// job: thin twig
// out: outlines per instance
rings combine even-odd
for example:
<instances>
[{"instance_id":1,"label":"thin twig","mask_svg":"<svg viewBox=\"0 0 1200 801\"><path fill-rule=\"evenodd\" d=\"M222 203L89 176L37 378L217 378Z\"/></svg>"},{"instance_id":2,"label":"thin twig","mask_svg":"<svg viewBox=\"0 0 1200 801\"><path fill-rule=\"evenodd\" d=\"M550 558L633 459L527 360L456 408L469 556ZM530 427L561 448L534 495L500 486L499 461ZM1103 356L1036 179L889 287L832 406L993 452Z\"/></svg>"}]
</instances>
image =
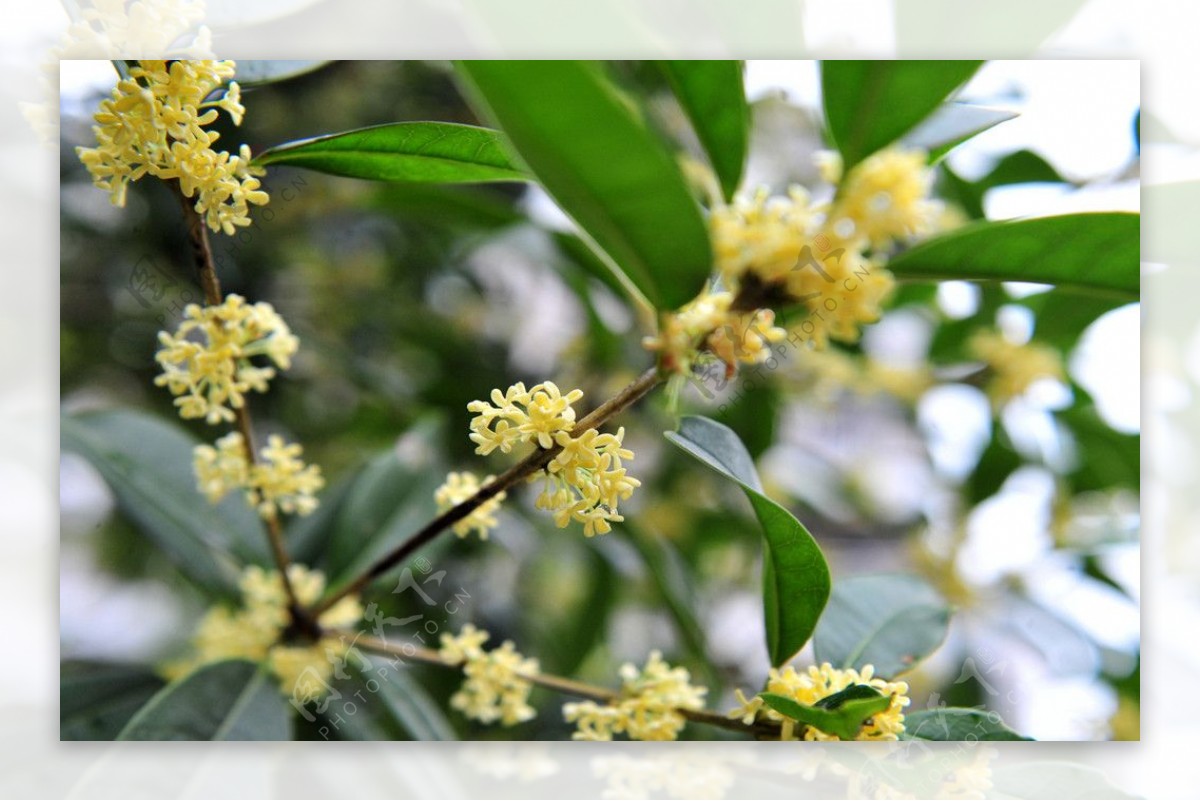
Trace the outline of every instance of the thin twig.
<instances>
[{"instance_id":1,"label":"thin twig","mask_svg":"<svg viewBox=\"0 0 1200 801\"><path fill-rule=\"evenodd\" d=\"M196 268L204 295L206 306L220 306L224 300L219 279L216 272L206 223L194 206L193 201L184 195L178 180L170 182L182 208ZM315 616L306 612L296 596L288 572L290 562L278 516L273 514L265 519L270 547L286 593L294 626L303 633L314 634L317 630L313 624ZM246 457L251 467L258 462L253 427L248 406L244 403L234 410L236 427L242 437Z\"/></svg>"},{"instance_id":2,"label":"thin twig","mask_svg":"<svg viewBox=\"0 0 1200 801\"><path fill-rule=\"evenodd\" d=\"M621 698L619 693L609 689L550 674L540 673L530 674L518 673L519 677L535 685L568 695L585 698L602 703L609 703ZM753 736L757 738L778 739L780 735L780 727L766 722L746 723L709 710L695 710L678 708L677 712L690 721L722 728ZM381 639L360 634L354 638L355 644L376 651L396 655L445 668L458 669L461 665L445 662L437 651L407 643L401 645L389 643Z\"/></svg>"},{"instance_id":3,"label":"thin twig","mask_svg":"<svg viewBox=\"0 0 1200 801\"><path fill-rule=\"evenodd\" d=\"M474 495L437 516L409 538L376 562L357 577L327 597L312 610L313 617L318 617L344 597L359 592L374 580L390 570L455 523L467 517L480 506L501 492L506 491L546 466L562 448L556 445L547 449L539 448L493 481L483 486ZM657 368L650 368L618 393L575 424L571 433L581 433L599 426L637 401L664 380Z\"/></svg>"}]
</instances>

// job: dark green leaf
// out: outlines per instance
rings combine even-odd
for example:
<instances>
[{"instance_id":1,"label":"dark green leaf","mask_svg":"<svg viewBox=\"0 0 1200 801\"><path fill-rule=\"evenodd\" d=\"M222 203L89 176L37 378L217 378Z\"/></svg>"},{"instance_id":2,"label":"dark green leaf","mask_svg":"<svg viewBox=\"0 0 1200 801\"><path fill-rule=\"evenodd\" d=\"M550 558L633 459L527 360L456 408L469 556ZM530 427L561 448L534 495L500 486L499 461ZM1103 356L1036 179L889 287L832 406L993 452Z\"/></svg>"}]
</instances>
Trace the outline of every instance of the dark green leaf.
<instances>
[{"instance_id":1,"label":"dark green leaf","mask_svg":"<svg viewBox=\"0 0 1200 801\"><path fill-rule=\"evenodd\" d=\"M1001 222L976 222L926 241L895 256L887 266L901 280L1021 281L1054 284L1065 290L1130 301L1137 300L1140 288L1139 217L1138 213L1106 212L1077 214Z\"/></svg>"},{"instance_id":2,"label":"dark green leaf","mask_svg":"<svg viewBox=\"0 0 1200 801\"><path fill-rule=\"evenodd\" d=\"M819 547L805 527L783 507L765 496L751 457L735 433L725 426L703 417L686 416L681 418L678 432L664 432L667 439L713 469L741 485L761 525L765 539L763 580L764 612L768 652L772 665L779 666L790 660L803 646L812 635L830 594L830 578L827 564Z\"/></svg>"},{"instance_id":3,"label":"dark green leaf","mask_svg":"<svg viewBox=\"0 0 1200 801\"><path fill-rule=\"evenodd\" d=\"M635 298L647 299L658 308L675 308L698 294L711 270L712 257L706 225L670 150L637 117L627 101L619 95L598 64L574 61L471 61L458 64L481 113L500 127L519 156L564 211L576 221L590 242L613 263L608 264Z\"/></svg>"},{"instance_id":4,"label":"dark green leaf","mask_svg":"<svg viewBox=\"0 0 1200 801\"><path fill-rule=\"evenodd\" d=\"M1070 407L1055 414L1057 419L1068 427L1077 445L1076 464L1067 476L1073 490L1078 493L1093 490L1104 490L1121 487L1137 490L1140 486L1140 435L1117 431L1107 424L1092 405Z\"/></svg>"},{"instance_id":5,"label":"dark green leaf","mask_svg":"<svg viewBox=\"0 0 1200 801\"><path fill-rule=\"evenodd\" d=\"M892 699L865 685L856 685L839 693L839 702L831 706L802 704L789 697L767 692L760 694L767 706L783 715L837 737L842 740L854 740L869 717L887 709L891 704Z\"/></svg>"},{"instance_id":6,"label":"dark green leaf","mask_svg":"<svg viewBox=\"0 0 1200 801\"><path fill-rule=\"evenodd\" d=\"M133 717L119 735L118 740L182 740L197 741L290 740L290 710L274 678L258 665L244 660L231 660L204 666L162 689Z\"/></svg>"},{"instance_id":7,"label":"dark green leaf","mask_svg":"<svg viewBox=\"0 0 1200 801\"><path fill-rule=\"evenodd\" d=\"M440 708L407 667L390 665L379 661L387 658L371 655L372 667L367 671L356 671L346 683L338 685L343 693L365 701L357 704L355 715L341 715L335 732L343 739L368 740L394 739L393 728L411 739L421 741L451 741L457 739L454 729Z\"/></svg>"},{"instance_id":8,"label":"dark green leaf","mask_svg":"<svg viewBox=\"0 0 1200 801\"><path fill-rule=\"evenodd\" d=\"M996 427L975 468L967 478L963 487L967 501L973 506L999 492L1007 478L1023 464L1022 458L1017 454L1000 428Z\"/></svg>"},{"instance_id":9,"label":"dark green leaf","mask_svg":"<svg viewBox=\"0 0 1200 801\"><path fill-rule=\"evenodd\" d=\"M129 411L105 411L62 416L61 439L63 449L84 456L98 471L115 494L121 509L146 537L164 551L180 570L208 589L226 593L233 591L241 562L267 563L266 539L260 520L237 493L212 506L197 490L193 467L193 450L198 442L175 426L144 413Z\"/></svg>"},{"instance_id":10,"label":"dark green leaf","mask_svg":"<svg viewBox=\"0 0 1200 801\"><path fill-rule=\"evenodd\" d=\"M165 683L146 666L87 662L63 662L60 671L60 740L106 741L114 739L129 720Z\"/></svg>"},{"instance_id":11,"label":"dark green leaf","mask_svg":"<svg viewBox=\"0 0 1200 801\"><path fill-rule=\"evenodd\" d=\"M415 183L471 183L527 180L528 176L514 167L505 152L498 132L474 126L441 122L406 122L381 125L287 143L263 151L253 161L260 166L287 164L336 175L380 181Z\"/></svg>"},{"instance_id":12,"label":"dark green leaf","mask_svg":"<svg viewBox=\"0 0 1200 801\"><path fill-rule=\"evenodd\" d=\"M1056 347L1065 354L1075 347L1086 328L1105 314L1124 305L1122 301L1113 298L1084 296L1079 294L1055 289L1022 298L1015 302L1032 310L1036 317L1034 337L1037 341Z\"/></svg>"},{"instance_id":13,"label":"dark green leaf","mask_svg":"<svg viewBox=\"0 0 1200 801\"><path fill-rule=\"evenodd\" d=\"M921 710L906 713L904 739L913 739L935 741L1004 741L1029 740L1005 726L999 715L993 712L971 709L947 707L943 708Z\"/></svg>"},{"instance_id":14,"label":"dark green leaf","mask_svg":"<svg viewBox=\"0 0 1200 801\"><path fill-rule=\"evenodd\" d=\"M1017 112L953 102L941 104L937 109L902 138L902 145L927 150L931 162L938 162L951 150L978 134L995 126L1018 116Z\"/></svg>"},{"instance_id":15,"label":"dark green leaf","mask_svg":"<svg viewBox=\"0 0 1200 801\"><path fill-rule=\"evenodd\" d=\"M251 86L277 82L300 76L321 68L330 63L326 60L239 60L236 63L235 79L240 85Z\"/></svg>"},{"instance_id":16,"label":"dark green leaf","mask_svg":"<svg viewBox=\"0 0 1200 801\"><path fill-rule=\"evenodd\" d=\"M690 121L712 165L726 200L731 200L741 180L748 148L750 121L750 111L745 97L742 61L673 60L660 62L671 88Z\"/></svg>"},{"instance_id":17,"label":"dark green leaf","mask_svg":"<svg viewBox=\"0 0 1200 801\"><path fill-rule=\"evenodd\" d=\"M874 666L876 675L891 678L911 668L940 645L946 634L950 613L949 607L937 592L917 578L903 575L851 576L840 581L834 589L814 636L814 655L817 662L828 662L836 667L860 669L869 664Z\"/></svg>"},{"instance_id":18,"label":"dark green leaf","mask_svg":"<svg viewBox=\"0 0 1200 801\"><path fill-rule=\"evenodd\" d=\"M863 159L904 136L942 104L945 98L972 76L982 63L978 61L931 61L927 60L881 61L825 61L821 64L823 101L829 134L843 157L844 167L847 171Z\"/></svg>"},{"instance_id":19,"label":"dark green leaf","mask_svg":"<svg viewBox=\"0 0 1200 801\"><path fill-rule=\"evenodd\" d=\"M550 570L573 576L577 589L571 602L561 604L561 608L546 610L536 627L537 651L547 672L563 675L573 675L595 647L606 639L610 614L617 600L619 585L618 576L607 558L594 548L580 548L576 545L576 553L570 558L558 552L545 561ZM535 605L540 599L535 596L525 596ZM544 578L532 586L546 586Z\"/></svg>"}]
</instances>

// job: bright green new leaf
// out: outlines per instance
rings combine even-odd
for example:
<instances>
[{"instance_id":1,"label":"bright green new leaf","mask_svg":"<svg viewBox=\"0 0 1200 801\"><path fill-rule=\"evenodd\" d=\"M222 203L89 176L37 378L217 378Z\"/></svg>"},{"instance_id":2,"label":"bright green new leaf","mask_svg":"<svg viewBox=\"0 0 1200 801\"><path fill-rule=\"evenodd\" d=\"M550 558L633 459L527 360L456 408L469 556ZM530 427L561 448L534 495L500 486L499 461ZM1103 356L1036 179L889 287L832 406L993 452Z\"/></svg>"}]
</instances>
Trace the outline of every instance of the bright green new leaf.
<instances>
[{"instance_id":1,"label":"bright green new leaf","mask_svg":"<svg viewBox=\"0 0 1200 801\"><path fill-rule=\"evenodd\" d=\"M336 175L379 181L418 183L471 183L528 180L528 176L512 165L502 145L499 132L474 126L441 122L404 122L376 126L286 143L263 151L253 161L258 166L287 164Z\"/></svg>"},{"instance_id":2,"label":"bright green new leaf","mask_svg":"<svg viewBox=\"0 0 1200 801\"><path fill-rule=\"evenodd\" d=\"M61 448L81 455L93 465L108 484L126 516L187 575L211 591L228 594L233 591L242 562L265 564L269 559L262 523L237 492L213 506L197 489L193 466L193 450L199 442L176 426L144 413L120 410L64 415L61 421Z\"/></svg>"},{"instance_id":3,"label":"bright green new leaf","mask_svg":"<svg viewBox=\"0 0 1200 801\"><path fill-rule=\"evenodd\" d=\"M711 163L726 200L731 200L741 180L748 150L750 123L750 111L745 97L742 62L734 60L672 60L660 62L672 90L690 121Z\"/></svg>"},{"instance_id":4,"label":"bright green new leaf","mask_svg":"<svg viewBox=\"0 0 1200 801\"><path fill-rule=\"evenodd\" d=\"M851 576L840 581L834 589L814 636L814 656L817 663L830 662L834 667L860 669L869 664L874 666L876 675L891 678L911 668L940 645L946 634L950 615L950 608L937 592L917 578L903 575Z\"/></svg>"},{"instance_id":5,"label":"bright green new leaf","mask_svg":"<svg viewBox=\"0 0 1200 801\"><path fill-rule=\"evenodd\" d=\"M1060 289L1136 302L1140 289L1140 215L1126 212L1097 212L998 222L979 221L926 241L893 257L886 267L902 280L1022 281L1057 285Z\"/></svg>"},{"instance_id":6,"label":"bright green new leaf","mask_svg":"<svg viewBox=\"0 0 1200 801\"><path fill-rule=\"evenodd\" d=\"M767 692L759 694L767 706L785 716L833 735L842 740L855 740L868 718L885 710L891 705L892 698L866 685L853 685L832 696L828 697L811 706L800 703L789 697Z\"/></svg>"},{"instance_id":7,"label":"bright green new leaf","mask_svg":"<svg viewBox=\"0 0 1200 801\"><path fill-rule=\"evenodd\" d=\"M904 739L938 741L1006 741L1029 740L1005 726L999 714L974 709L947 707L905 712L905 733L900 736Z\"/></svg>"},{"instance_id":8,"label":"bright green new leaf","mask_svg":"<svg viewBox=\"0 0 1200 801\"><path fill-rule=\"evenodd\" d=\"M948 96L974 74L983 62L921 60L887 61L854 60L850 61L825 61L820 65L824 108L829 134L841 154L847 171L869 155L900 139L938 108Z\"/></svg>"},{"instance_id":9,"label":"bright green new leaf","mask_svg":"<svg viewBox=\"0 0 1200 801\"><path fill-rule=\"evenodd\" d=\"M253 740L277 741L290 739L290 709L278 686L277 680L258 665L245 660L230 660L205 666L170 684L154 696L129 722L118 736L118 740L232 741Z\"/></svg>"},{"instance_id":10,"label":"bright green new leaf","mask_svg":"<svg viewBox=\"0 0 1200 801\"><path fill-rule=\"evenodd\" d=\"M634 298L663 309L678 307L699 293L712 269L712 256L706 224L671 151L637 116L629 101L618 93L598 64L578 61L469 61L458 64L478 111L502 129L515 152L556 202L573 220Z\"/></svg>"},{"instance_id":11,"label":"bright green new leaf","mask_svg":"<svg viewBox=\"0 0 1200 801\"><path fill-rule=\"evenodd\" d=\"M713 469L738 483L746 495L763 529L765 554L763 576L764 613L768 651L772 666L782 666L802 648L814 631L830 594L830 575L824 556L810 533L791 513L765 495L750 455L735 433L724 425L704 417L683 416L677 432L664 432L668 440Z\"/></svg>"}]
</instances>

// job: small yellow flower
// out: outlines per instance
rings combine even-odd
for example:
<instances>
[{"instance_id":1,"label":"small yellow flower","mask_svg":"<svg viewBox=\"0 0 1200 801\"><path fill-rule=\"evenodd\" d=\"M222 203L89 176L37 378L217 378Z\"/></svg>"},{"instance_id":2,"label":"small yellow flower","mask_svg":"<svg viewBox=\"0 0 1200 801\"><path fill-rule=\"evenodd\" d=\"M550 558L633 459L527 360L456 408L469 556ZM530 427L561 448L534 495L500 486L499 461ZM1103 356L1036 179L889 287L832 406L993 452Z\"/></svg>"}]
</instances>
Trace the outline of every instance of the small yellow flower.
<instances>
[{"instance_id":1,"label":"small yellow flower","mask_svg":"<svg viewBox=\"0 0 1200 801\"><path fill-rule=\"evenodd\" d=\"M927 153L919 150L905 150L893 147L873 154L854 167L840 182L838 194L830 211L828 226L845 240L862 239L876 249L886 247L893 241L928 233L932 230L941 212L941 204L928 199L934 173L927 163Z\"/></svg>"},{"instance_id":2,"label":"small yellow flower","mask_svg":"<svg viewBox=\"0 0 1200 801\"><path fill-rule=\"evenodd\" d=\"M683 667L673 668L662 659L660 651L652 651L643 669L628 663L621 667L622 688L618 698L606 705L591 701L567 703L563 708L565 721L578 724L573 740L611 740L616 733L626 733L631 739L653 741L675 740L687 721L680 710L699 710L703 708L707 688L690 684L690 673Z\"/></svg>"},{"instance_id":3,"label":"small yellow flower","mask_svg":"<svg viewBox=\"0 0 1200 801\"><path fill-rule=\"evenodd\" d=\"M283 644L281 639L289 620L287 595L279 572L252 566L244 570L239 581L242 602L239 608L213 607L200 622L192 640L192 654L187 658L168 665L165 671L174 679L200 666L225 659L240 658L266 663L279 680L284 694L307 698L323 695L337 660L345 655L348 646L343 638L327 635L315 643ZM310 606L318 601L325 588L325 575L298 564L291 564L288 571L289 580L300 604ZM351 626L362 618L363 611L357 597L347 596L321 615L318 622L324 629Z\"/></svg>"},{"instance_id":4,"label":"small yellow flower","mask_svg":"<svg viewBox=\"0 0 1200 801\"><path fill-rule=\"evenodd\" d=\"M867 685L892 698L890 706L885 710L872 716L862 728L856 740L896 740L904 730L903 709L911 702L907 696L908 686L905 682L890 682L874 677L874 668L870 665L864 666L861 672L854 669L835 669L828 662L818 666L811 666L802 674L789 665L782 670L771 668L766 691L779 694L809 706L852 685ZM741 705L729 713L729 717L741 720L748 725L758 718L781 724L781 740L795 740L797 722L765 706L761 697L747 698L739 688L736 695ZM804 740L836 740L840 738L809 726L803 729Z\"/></svg>"},{"instance_id":5,"label":"small yellow flower","mask_svg":"<svg viewBox=\"0 0 1200 801\"><path fill-rule=\"evenodd\" d=\"M483 487L494 481L494 476L489 475L482 482L471 472L449 472L445 481L434 493L439 513L445 512L472 497ZM501 491L475 509L466 517L454 524L453 530L460 538L465 537L473 530L477 532L481 539L488 539L489 531L499 525L495 515L506 496L506 492Z\"/></svg>"},{"instance_id":6,"label":"small yellow flower","mask_svg":"<svg viewBox=\"0 0 1200 801\"><path fill-rule=\"evenodd\" d=\"M261 461L253 465L248 464L244 439L240 433L234 431L218 440L215 448L204 444L194 449L194 465L198 488L212 504L219 502L228 492L238 489L245 490L247 500L263 518L271 518L282 512L304 516L315 510L319 502L315 495L325 484L319 466L306 464L299 458L303 448L298 444L287 444L278 434L269 437L267 446L261 450Z\"/></svg>"},{"instance_id":7,"label":"small yellow flower","mask_svg":"<svg viewBox=\"0 0 1200 801\"><path fill-rule=\"evenodd\" d=\"M175 403L184 419L203 418L209 423L231 422L236 418L233 410L243 407L248 392L266 392L269 380L275 376L275 367L255 367L250 360L263 355L281 369L287 369L299 343L283 320L268 303L247 304L241 296L231 293L221 305L202 307L192 303L184 309L184 320L174 334L159 332L160 347L155 358L164 370L155 380L156 385L166 387L176 398Z\"/></svg>"},{"instance_id":8,"label":"small yellow flower","mask_svg":"<svg viewBox=\"0 0 1200 801\"><path fill-rule=\"evenodd\" d=\"M236 155L212 149L219 135L204 128L216 121L218 108L225 110L237 126L244 116L238 83L232 83L215 101L207 98L234 76L235 66L233 61L176 60L172 61L140 61L130 69L130 77L120 81L95 115L97 148L77 148L78 156L92 174L95 185L109 191L113 205L124 206L128 183L149 174L164 180L177 180L185 197L196 197L195 207L212 230L232 235L236 229L250 224L249 207L270 201L259 180L265 171L251 165L250 149L243 144Z\"/></svg>"},{"instance_id":9,"label":"small yellow flower","mask_svg":"<svg viewBox=\"0 0 1200 801\"><path fill-rule=\"evenodd\" d=\"M1025 393L1031 385L1042 379L1064 379L1061 353L1051 347L1036 343L1016 344L997 332L979 331L968 340L967 349L972 356L985 362L992 371L985 390L997 408Z\"/></svg>"},{"instance_id":10,"label":"small yellow flower","mask_svg":"<svg viewBox=\"0 0 1200 801\"><path fill-rule=\"evenodd\" d=\"M460 690L451 697L451 706L470 718L486 723L500 722L503 726L511 726L532 719L537 713L527 701L533 685L526 677L538 675L539 667L538 660L524 657L516 651L512 641L506 641L498 648L485 652L481 646L489 637L488 633L468 624L455 636L446 633L441 636L440 656L447 664L461 666L466 678Z\"/></svg>"}]
</instances>

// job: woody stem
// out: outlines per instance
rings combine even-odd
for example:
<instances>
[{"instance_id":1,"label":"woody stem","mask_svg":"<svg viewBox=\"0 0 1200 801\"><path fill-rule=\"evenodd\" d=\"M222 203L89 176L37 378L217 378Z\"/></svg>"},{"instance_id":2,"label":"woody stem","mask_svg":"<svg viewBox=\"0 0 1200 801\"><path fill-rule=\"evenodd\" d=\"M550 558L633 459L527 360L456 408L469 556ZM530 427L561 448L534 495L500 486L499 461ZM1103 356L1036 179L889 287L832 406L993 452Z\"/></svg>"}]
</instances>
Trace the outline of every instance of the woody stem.
<instances>
[{"instance_id":1,"label":"woody stem","mask_svg":"<svg viewBox=\"0 0 1200 801\"><path fill-rule=\"evenodd\" d=\"M357 577L327 597L314 608L312 615L318 616L346 596L360 591L372 581L392 569L448 528L467 517L484 503L545 467L562 450L559 445L545 449L539 448L493 481L484 485L471 497L443 512ZM579 421L572 429L572 433L582 433L601 425L645 396L664 379L656 367L647 370L618 393Z\"/></svg>"},{"instance_id":2,"label":"woody stem","mask_svg":"<svg viewBox=\"0 0 1200 801\"><path fill-rule=\"evenodd\" d=\"M220 282L216 272L206 224L191 199L185 196L178 181L173 179L170 184L180 203L188 231L188 237L206 305L219 306L224 300ZM281 525L277 515L273 514L265 518L269 543L274 561L280 573L289 604L289 609L295 628L312 634L316 630L313 624L315 616L308 613L298 601L287 571L290 561L284 542ZM248 465L254 466L258 461L252 422L248 406L244 403L235 410L235 426L242 437Z\"/></svg>"}]
</instances>

